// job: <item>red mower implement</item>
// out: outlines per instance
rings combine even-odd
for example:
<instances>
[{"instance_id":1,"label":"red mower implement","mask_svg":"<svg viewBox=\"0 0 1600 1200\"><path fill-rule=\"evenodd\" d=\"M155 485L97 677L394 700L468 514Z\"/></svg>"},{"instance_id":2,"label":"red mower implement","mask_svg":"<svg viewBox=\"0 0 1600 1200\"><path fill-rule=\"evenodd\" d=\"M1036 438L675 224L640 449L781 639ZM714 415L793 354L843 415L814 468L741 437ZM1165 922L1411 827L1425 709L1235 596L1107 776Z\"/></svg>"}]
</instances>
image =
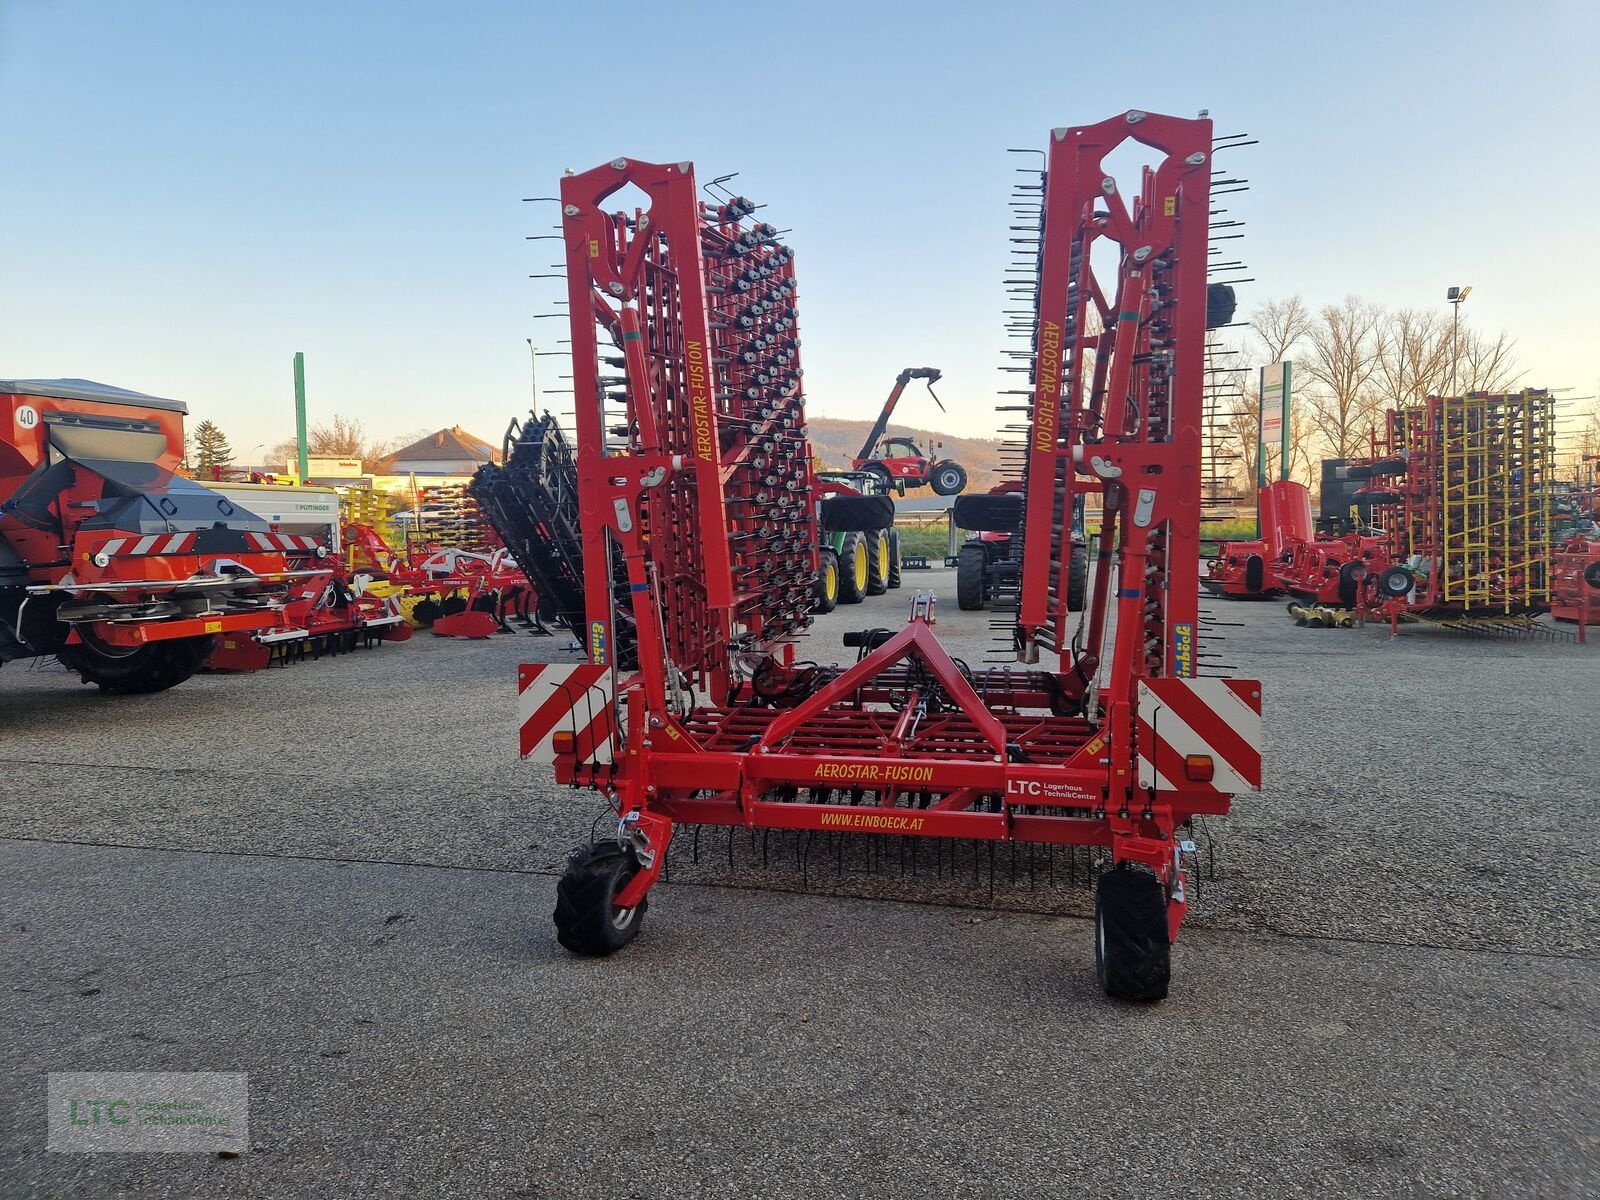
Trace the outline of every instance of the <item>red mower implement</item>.
<instances>
[{"instance_id":1,"label":"red mower implement","mask_svg":"<svg viewBox=\"0 0 1600 1200\"><path fill-rule=\"evenodd\" d=\"M519 681L523 753L552 759L557 781L602 792L615 811L615 834L574 852L556 893L558 940L577 954L610 954L637 935L674 831L680 824L1105 847L1111 864L1098 878L1094 946L1100 982L1113 997L1153 1001L1168 993L1171 945L1187 908L1188 824L1260 786L1260 684L1197 676L1201 430L1212 143L1210 122L1131 112L1094 126L1054 130L1040 184L1037 296L1019 523L1013 546L1021 582L1003 637L1015 665L972 669L936 637L932 596L917 596L904 628L846 634L854 663L795 663L790 638L805 625L816 565L805 457L803 396L798 372L771 351L795 344L793 258L768 225L748 226L749 201L697 204L692 166L619 160L561 181L572 333L590 664L523 666ZM1099 564L1080 619L1070 612L1074 512L1084 491L1103 495ZM1160 159L1125 196L1102 163L1130 138ZM610 650L625 610L638 668L616 672ZM647 208L608 214L604 200L630 182L647 196Z\"/></svg>"},{"instance_id":2,"label":"red mower implement","mask_svg":"<svg viewBox=\"0 0 1600 1200\"><path fill-rule=\"evenodd\" d=\"M1254 599L1280 595L1285 588L1277 573L1287 567L1299 545L1312 540L1314 530L1308 490L1301 484L1291 481L1276 481L1259 489L1260 538L1249 541L1223 543L1202 582L1210 593L1229 599Z\"/></svg>"}]
</instances>

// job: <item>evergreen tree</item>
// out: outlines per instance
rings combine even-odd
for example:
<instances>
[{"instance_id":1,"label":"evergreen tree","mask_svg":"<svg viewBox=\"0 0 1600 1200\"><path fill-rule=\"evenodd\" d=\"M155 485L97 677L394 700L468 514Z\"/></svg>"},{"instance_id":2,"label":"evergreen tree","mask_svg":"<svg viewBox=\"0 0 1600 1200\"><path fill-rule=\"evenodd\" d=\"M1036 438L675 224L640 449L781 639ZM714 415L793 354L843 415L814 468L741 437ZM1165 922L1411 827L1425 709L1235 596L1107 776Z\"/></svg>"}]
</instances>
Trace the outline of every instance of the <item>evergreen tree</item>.
<instances>
[{"instance_id":1,"label":"evergreen tree","mask_svg":"<svg viewBox=\"0 0 1600 1200\"><path fill-rule=\"evenodd\" d=\"M192 436L193 447L192 458L196 475L202 479L213 477L215 469L225 467L233 462L233 456L226 437L219 427L209 420L205 420L197 427Z\"/></svg>"}]
</instances>

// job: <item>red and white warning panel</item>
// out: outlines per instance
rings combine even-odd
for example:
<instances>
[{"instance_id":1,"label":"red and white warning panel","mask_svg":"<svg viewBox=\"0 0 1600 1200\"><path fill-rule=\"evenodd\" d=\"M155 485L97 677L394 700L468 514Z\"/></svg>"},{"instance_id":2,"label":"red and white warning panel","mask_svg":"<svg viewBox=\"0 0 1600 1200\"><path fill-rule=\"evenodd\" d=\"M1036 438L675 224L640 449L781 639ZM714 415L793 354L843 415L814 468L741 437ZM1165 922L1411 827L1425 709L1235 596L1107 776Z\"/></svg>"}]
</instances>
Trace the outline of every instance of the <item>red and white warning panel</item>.
<instances>
[{"instance_id":1,"label":"red and white warning panel","mask_svg":"<svg viewBox=\"0 0 1600 1200\"><path fill-rule=\"evenodd\" d=\"M1162 791L1195 790L1232 794L1259 791L1261 784L1261 686L1260 681L1216 678L1147 678L1138 683L1138 786Z\"/></svg>"},{"instance_id":2,"label":"red and white warning panel","mask_svg":"<svg viewBox=\"0 0 1600 1200\"><path fill-rule=\"evenodd\" d=\"M521 757L553 762L559 742L566 743L561 748L583 762L613 763L613 750L619 731L614 705L615 678L610 666L593 664L536 664L520 664L518 672L518 713Z\"/></svg>"}]
</instances>

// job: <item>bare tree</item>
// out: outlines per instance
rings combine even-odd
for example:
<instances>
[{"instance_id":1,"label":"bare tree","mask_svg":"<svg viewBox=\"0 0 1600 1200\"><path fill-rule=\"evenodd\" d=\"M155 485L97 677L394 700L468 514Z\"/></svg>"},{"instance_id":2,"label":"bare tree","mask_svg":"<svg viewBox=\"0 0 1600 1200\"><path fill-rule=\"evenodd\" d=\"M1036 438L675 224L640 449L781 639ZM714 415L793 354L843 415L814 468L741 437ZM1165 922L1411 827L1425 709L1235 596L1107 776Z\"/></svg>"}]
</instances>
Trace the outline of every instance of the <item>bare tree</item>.
<instances>
[{"instance_id":1,"label":"bare tree","mask_svg":"<svg viewBox=\"0 0 1600 1200\"><path fill-rule=\"evenodd\" d=\"M1222 440L1237 452L1236 481L1241 477L1242 494L1251 495L1256 485L1259 447L1260 396L1258 383L1253 378L1242 386L1233 409L1222 414L1227 437Z\"/></svg>"},{"instance_id":2,"label":"bare tree","mask_svg":"<svg viewBox=\"0 0 1600 1200\"><path fill-rule=\"evenodd\" d=\"M359 421L335 414L330 424L314 426L308 433L308 453L319 457L346 458L363 458L368 447L368 440L362 425Z\"/></svg>"},{"instance_id":3,"label":"bare tree","mask_svg":"<svg viewBox=\"0 0 1600 1200\"><path fill-rule=\"evenodd\" d=\"M1307 392L1310 421L1337 459L1357 455L1377 420L1383 403L1373 380L1379 369L1379 330L1383 317L1383 308L1352 295L1337 305L1325 305L1309 335L1310 350L1302 367L1313 385Z\"/></svg>"},{"instance_id":4,"label":"bare tree","mask_svg":"<svg viewBox=\"0 0 1600 1200\"><path fill-rule=\"evenodd\" d=\"M1251 329L1264 353L1264 364L1270 364L1290 358L1290 352L1310 335L1315 325L1315 318L1299 295L1282 300L1268 300L1257 309L1251 319Z\"/></svg>"},{"instance_id":5,"label":"bare tree","mask_svg":"<svg viewBox=\"0 0 1600 1200\"><path fill-rule=\"evenodd\" d=\"M1270 299L1257 308L1251 319L1251 330L1261 357L1258 367L1291 359L1292 353L1312 332L1316 320L1299 295L1284 299ZM1258 446L1261 414L1261 401L1258 376L1249 384L1253 421L1245 435L1250 443L1247 455L1251 465L1250 486L1261 476L1257 472L1258 453L1266 454L1266 477L1270 479L1278 474L1282 452L1280 445ZM1289 449L1289 476L1294 476L1293 467L1297 454L1304 458L1307 451L1297 445L1298 429L1304 429L1304 423L1294 421L1292 412L1288 423Z\"/></svg>"},{"instance_id":6,"label":"bare tree","mask_svg":"<svg viewBox=\"0 0 1600 1200\"><path fill-rule=\"evenodd\" d=\"M1385 317L1376 332L1377 366L1374 383L1384 407L1401 407L1421 402L1429 396L1442 394L1447 390L1451 373L1452 329L1450 320L1441 313L1424 310L1402 309Z\"/></svg>"},{"instance_id":7,"label":"bare tree","mask_svg":"<svg viewBox=\"0 0 1600 1200\"><path fill-rule=\"evenodd\" d=\"M1462 392L1504 392L1517 382L1524 372L1517 364L1514 355L1516 340L1503 331L1493 338L1469 330L1461 333L1459 340L1459 359L1457 370Z\"/></svg>"}]
</instances>

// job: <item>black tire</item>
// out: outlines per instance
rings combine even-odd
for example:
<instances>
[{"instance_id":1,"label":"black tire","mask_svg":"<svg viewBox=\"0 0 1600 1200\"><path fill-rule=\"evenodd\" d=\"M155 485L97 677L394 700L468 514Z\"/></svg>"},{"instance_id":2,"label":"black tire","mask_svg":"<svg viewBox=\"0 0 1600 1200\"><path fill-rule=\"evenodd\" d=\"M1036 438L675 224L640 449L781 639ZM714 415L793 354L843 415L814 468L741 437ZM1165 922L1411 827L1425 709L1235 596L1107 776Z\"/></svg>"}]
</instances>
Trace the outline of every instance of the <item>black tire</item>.
<instances>
[{"instance_id":1,"label":"black tire","mask_svg":"<svg viewBox=\"0 0 1600 1200\"><path fill-rule=\"evenodd\" d=\"M865 535L858 533L847 533L842 539L838 554L840 570L839 603L850 604L860 603L867 594L870 565L869 561L870 555Z\"/></svg>"},{"instance_id":2,"label":"black tire","mask_svg":"<svg viewBox=\"0 0 1600 1200\"><path fill-rule=\"evenodd\" d=\"M1591 588L1600 589L1600 561L1596 561L1586 565L1583 575L1585 581Z\"/></svg>"},{"instance_id":3,"label":"black tire","mask_svg":"<svg viewBox=\"0 0 1600 1200\"><path fill-rule=\"evenodd\" d=\"M1395 566L1387 569L1379 576L1378 589L1385 598L1398 599L1407 595L1415 585L1415 580L1410 571L1403 567Z\"/></svg>"},{"instance_id":4,"label":"black tire","mask_svg":"<svg viewBox=\"0 0 1600 1200\"><path fill-rule=\"evenodd\" d=\"M103 691L119 694L145 694L163 691L182 683L198 671L213 648L215 638L199 637L147 643L125 654L110 654L87 644L63 646L56 656L68 668L77 671L84 682L95 684Z\"/></svg>"},{"instance_id":5,"label":"black tire","mask_svg":"<svg viewBox=\"0 0 1600 1200\"><path fill-rule=\"evenodd\" d=\"M442 614L439 603L430 598L421 600L412 608L412 615L416 622L423 627L430 627Z\"/></svg>"},{"instance_id":6,"label":"black tire","mask_svg":"<svg viewBox=\"0 0 1600 1200\"><path fill-rule=\"evenodd\" d=\"M1118 867L1102 874L1097 884L1095 916L1096 970L1102 989L1112 998L1140 1002L1153 1002L1167 997L1170 979L1170 944L1168 935L1167 904L1162 883L1153 873Z\"/></svg>"},{"instance_id":7,"label":"black tire","mask_svg":"<svg viewBox=\"0 0 1600 1200\"><path fill-rule=\"evenodd\" d=\"M935 493L942 496L952 496L961 493L967 485L967 474L961 465L946 459L934 465L930 472L930 486Z\"/></svg>"},{"instance_id":8,"label":"black tire","mask_svg":"<svg viewBox=\"0 0 1600 1200\"><path fill-rule=\"evenodd\" d=\"M452 595L443 600L440 606L441 615L448 616L455 615L468 610L468 602L464 597L457 595Z\"/></svg>"},{"instance_id":9,"label":"black tire","mask_svg":"<svg viewBox=\"0 0 1600 1200\"><path fill-rule=\"evenodd\" d=\"M814 594L813 610L817 613L824 614L833 611L838 602L840 579L837 555L830 549L823 549L819 556L819 569Z\"/></svg>"},{"instance_id":10,"label":"black tire","mask_svg":"<svg viewBox=\"0 0 1600 1200\"><path fill-rule=\"evenodd\" d=\"M1088 552L1086 546L1075 543L1072 547L1069 565L1067 608L1072 612L1080 612L1084 610L1087 597L1088 575Z\"/></svg>"},{"instance_id":11,"label":"black tire","mask_svg":"<svg viewBox=\"0 0 1600 1200\"><path fill-rule=\"evenodd\" d=\"M891 529L888 534L890 545L890 567L888 581L888 589L898 589L902 583L902 560L900 536L897 530Z\"/></svg>"},{"instance_id":12,"label":"black tire","mask_svg":"<svg viewBox=\"0 0 1600 1200\"><path fill-rule=\"evenodd\" d=\"M557 901L553 916L559 943L573 953L592 957L609 955L627 945L637 934L648 906L647 897L631 910L617 910L613 899L639 869L635 855L612 840L578 848L569 853L566 870L556 886Z\"/></svg>"},{"instance_id":13,"label":"black tire","mask_svg":"<svg viewBox=\"0 0 1600 1200\"><path fill-rule=\"evenodd\" d=\"M958 608L964 611L976 611L984 609L985 596L986 552L981 542L968 542L961 546L958 555L956 590Z\"/></svg>"},{"instance_id":14,"label":"black tire","mask_svg":"<svg viewBox=\"0 0 1600 1200\"><path fill-rule=\"evenodd\" d=\"M1350 562L1341 565L1339 572L1338 595L1340 604L1346 607L1353 607L1356 603L1358 594L1367 574L1364 563Z\"/></svg>"},{"instance_id":15,"label":"black tire","mask_svg":"<svg viewBox=\"0 0 1600 1200\"><path fill-rule=\"evenodd\" d=\"M865 535L868 549L868 574L867 595L883 595L888 589L892 562L888 533L883 530L877 530Z\"/></svg>"},{"instance_id":16,"label":"black tire","mask_svg":"<svg viewBox=\"0 0 1600 1200\"><path fill-rule=\"evenodd\" d=\"M1261 555L1251 555L1246 558L1245 571L1245 585L1247 590L1253 594L1259 594L1264 590L1265 582L1265 564Z\"/></svg>"}]
</instances>

